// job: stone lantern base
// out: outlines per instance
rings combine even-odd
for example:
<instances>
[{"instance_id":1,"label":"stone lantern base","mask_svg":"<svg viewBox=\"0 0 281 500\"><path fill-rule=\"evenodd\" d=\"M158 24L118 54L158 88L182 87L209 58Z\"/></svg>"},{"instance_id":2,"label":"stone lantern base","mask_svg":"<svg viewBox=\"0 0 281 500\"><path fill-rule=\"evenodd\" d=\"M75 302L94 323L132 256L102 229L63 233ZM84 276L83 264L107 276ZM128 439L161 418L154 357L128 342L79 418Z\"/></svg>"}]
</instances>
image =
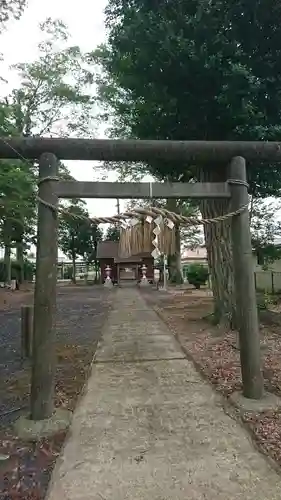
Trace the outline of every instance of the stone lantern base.
<instances>
[{"instance_id":1,"label":"stone lantern base","mask_svg":"<svg viewBox=\"0 0 281 500\"><path fill-rule=\"evenodd\" d=\"M149 286L149 282L146 277L142 277L142 278L139 284L141 288L142 287L146 287Z\"/></svg>"},{"instance_id":2,"label":"stone lantern base","mask_svg":"<svg viewBox=\"0 0 281 500\"><path fill-rule=\"evenodd\" d=\"M106 278L104 283L104 287L108 288L112 288L113 286L112 280L110 278Z\"/></svg>"}]
</instances>

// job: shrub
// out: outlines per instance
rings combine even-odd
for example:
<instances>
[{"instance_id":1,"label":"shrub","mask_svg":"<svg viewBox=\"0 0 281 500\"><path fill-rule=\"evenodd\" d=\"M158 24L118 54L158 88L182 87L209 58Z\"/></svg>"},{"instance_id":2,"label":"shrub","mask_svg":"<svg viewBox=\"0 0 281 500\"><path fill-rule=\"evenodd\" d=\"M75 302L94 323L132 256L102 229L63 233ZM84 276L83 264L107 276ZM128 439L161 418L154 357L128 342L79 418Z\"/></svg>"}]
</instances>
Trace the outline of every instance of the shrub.
<instances>
[{"instance_id":1,"label":"shrub","mask_svg":"<svg viewBox=\"0 0 281 500\"><path fill-rule=\"evenodd\" d=\"M24 260L24 271L23 269L24 279L27 281L32 281L34 272L35 272L35 265L29 261L28 260ZM17 260L12 260L11 265L11 279L14 279L19 280L20 276L20 264ZM3 260L0 260L0 281L5 283L6 279L6 271L5 267L4 262Z\"/></svg>"},{"instance_id":2,"label":"shrub","mask_svg":"<svg viewBox=\"0 0 281 500\"><path fill-rule=\"evenodd\" d=\"M191 264L188 268L187 272L187 276L188 282L192 285L197 289L200 289L201 286L206 284L209 274L207 267L201 264Z\"/></svg>"},{"instance_id":3,"label":"shrub","mask_svg":"<svg viewBox=\"0 0 281 500\"><path fill-rule=\"evenodd\" d=\"M257 299L257 307L259 311L263 310L267 310L270 309L270 306L277 305L278 303L278 298L272 294L265 290L266 291L260 292L262 293L257 293L256 297Z\"/></svg>"}]
</instances>

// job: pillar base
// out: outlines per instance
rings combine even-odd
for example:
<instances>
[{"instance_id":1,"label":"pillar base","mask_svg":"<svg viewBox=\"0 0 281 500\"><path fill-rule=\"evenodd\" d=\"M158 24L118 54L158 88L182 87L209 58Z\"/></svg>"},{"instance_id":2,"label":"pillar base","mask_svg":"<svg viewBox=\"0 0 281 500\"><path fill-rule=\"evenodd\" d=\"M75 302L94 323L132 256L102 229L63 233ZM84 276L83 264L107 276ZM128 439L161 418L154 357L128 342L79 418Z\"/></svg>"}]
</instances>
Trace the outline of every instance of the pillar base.
<instances>
[{"instance_id":1,"label":"pillar base","mask_svg":"<svg viewBox=\"0 0 281 500\"><path fill-rule=\"evenodd\" d=\"M235 392L230 395L229 399L236 408L242 413L250 411L262 412L268 410L277 410L281 405L281 399L273 394L265 392L262 398L257 400L253 399L245 398L241 392Z\"/></svg>"},{"instance_id":2,"label":"pillar base","mask_svg":"<svg viewBox=\"0 0 281 500\"><path fill-rule=\"evenodd\" d=\"M54 412L50 418L36 421L32 420L26 416L22 416L15 422L14 427L17 434L19 438L29 441L36 441L44 437L49 437L54 435L59 432L67 430L71 422L72 418L72 412L69 410L57 408Z\"/></svg>"},{"instance_id":3,"label":"pillar base","mask_svg":"<svg viewBox=\"0 0 281 500\"><path fill-rule=\"evenodd\" d=\"M148 282L147 278L142 278L139 284L140 287L145 287L149 286L149 282Z\"/></svg>"}]
</instances>

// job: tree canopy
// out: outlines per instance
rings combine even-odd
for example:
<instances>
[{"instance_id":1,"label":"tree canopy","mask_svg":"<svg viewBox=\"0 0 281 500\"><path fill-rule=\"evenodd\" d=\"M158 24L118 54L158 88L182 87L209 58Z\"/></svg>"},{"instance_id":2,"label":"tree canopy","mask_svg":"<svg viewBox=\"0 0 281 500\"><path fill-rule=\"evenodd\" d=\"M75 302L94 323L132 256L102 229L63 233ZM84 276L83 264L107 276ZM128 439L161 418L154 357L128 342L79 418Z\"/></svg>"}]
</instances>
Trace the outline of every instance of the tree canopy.
<instances>
[{"instance_id":1,"label":"tree canopy","mask_svg":"<svg viewBox=\"0 0 281 500\"><path fill-rule=\"evenodd\" d=\"M99 79L100 100L105 106L104 117L109 116L112 123L111 131L113 135L146 139L170 139L235 140L241 138L245 140L280 139L280 121L279 98L281 87L280 70L281 28L278 15L281 8L277 2L262 0L258 3L241 1L233 3L219 0L210 3L203 0L154 2L127 0L109 0L106 12L106 21L109 34L108 43L93 54L94 60L99 63L103 71ZM263 165L253 166L250 171L251 191L260 196L280 194L280 171L274 165ZM167 178L187 180L197 174L192 166L161 162L146 167L150 173L158 178Z\"/></svg>"},{"instance_id":2,"label":"tree canopy","mask_svg":"<svg viewBox=\"0 0 281 500\"><path fill-rule=\"evenodd\" d=\"M92 76L87 66L87 57L79 47L70 45L70 37L67 27L59 20L48 19L39 25L42 35L42 41L38 44L39 56L37 60L30 62L21 62L13 65L10 70L16 73L20 82L19 86L3 99L1 107L1 113L6 116L6 121L9 126L8 131L14 135L31 136L29 135L62 136L88 134L92 132L94 102L88 91L88 86L92 80Z\"/></svg>"},{"instance_id":3,"label":"tree canopy","mask_svg":"<svg viewBox=\"0 0 281 500\"><path fill-rule=\"evenodd\" d=\"M199 140L280 140L280 105L281 79L280 74L281 26L279 22L281 7L280 2L263 0L256 2L216 0L210 2L203 0L149 2L145 0L109 0L106 10L107 43L92 53L92 58L101 68L98 78L99 98L105 109L101 119L108 119L110 133L114 137L150 139ZM218 318L231 318L235 308L230 238L230 222L226 222L205 227L205 238ZM195 180L212 181L226 181L226 165L213 164L200 168L192 163L160 161L136 167L160 180L187 181ZM281 171L277 165L258 162L249 166L248 175L251 195L257 198L280 195L281 181ZM200 205L203 218L215 217L228 211L227 203L211 201ZM134 173L134 165L125 165L126 172Z\"/></svg>"},{"instance_id":4,"label":"tree canopy","mask_svg":"<svg viewBox=\"0 0 281 500\"><path fill-rule=\"evenodd\" d=\"M18 136L29 137L34 135L55 136L83 135L90 134L93 129L94 106L93 99L89 92L89 85L92 80L92 75L89 71L86 54L82 52L79 47L71 45L67 27L59 20L52 20L48 18L40 27L42 39L38 45L39 56L36 60L29 62L19 62L11 67L11 71L17 74L18 85L9 93L0 97L0 137ZM1 161L0 189L1 201L0 241L5 246L5 258L7 281L9 281L11 264L10 260L11 248L16 247L19 260L23 263L24 253L30 244L35 242L34 238L36 217L36 189L38 169L36 163L29 162L20 156L17 161ZM59 168L60 176L69 177L68 169L61 163Z\"/></svg>"},{"instance_id":5,"label":"tree canopy","mask_svg":"<svg viewBox=\"0 0 281 500\"><path fill-rule=\"evenodd\" d=\"M119 241L120 237L120 230L117 224L111 224L107 229L105 235L105 240L115 241Z\"/></svg>"},{"instance_id":6,"label":"tree canopy","mask_svg":"<svg viewBox=\"0 0 281 500\"><path fill-rule=\"evenodd\" d=\"M7 22L11 19L19 19L23 12L27 4L27 0L1 0L0 9L0 33L6 28Z\"/></svg>"}]
</instances>

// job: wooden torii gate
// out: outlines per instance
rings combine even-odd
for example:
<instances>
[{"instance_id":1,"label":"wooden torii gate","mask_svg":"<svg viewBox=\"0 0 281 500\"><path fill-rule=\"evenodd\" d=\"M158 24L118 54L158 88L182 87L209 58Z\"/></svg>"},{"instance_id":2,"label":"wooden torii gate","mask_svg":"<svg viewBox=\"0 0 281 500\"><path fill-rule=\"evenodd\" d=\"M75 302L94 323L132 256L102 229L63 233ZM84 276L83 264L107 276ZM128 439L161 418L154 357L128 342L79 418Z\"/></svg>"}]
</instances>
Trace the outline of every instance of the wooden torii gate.
<instances>
[{"instance_id":1,"label":"wooden torii gate","mask_svg":"<svg viewBox=\"0 0 281 500\"><path fill-rule=\"evenodd\" d=\"M248 204L248 191L246 171L246 161L256 161L281 162L281 143L271 142L142 141L32 138L7 139L3 137L0 141L0 158L39 160L39 197L45 203L39 203L38 214L38 228L35 295L34 302L34 330L30 420L38 421L50 418L53 412L53 395L55 364L54 349L55 330L54 317L56 304L57 254L57 228L58 222L57 211L59 198L195 198L200 199L231 198L231 210L236 211ZM151 161L156 159L191 162L195 164L221 162L229 165L229 181L220 183L166 183L120 183L67 181L58 179L58 160ZM244 397L260 400L263 395L263 379L261 369L259 329L256 302L248 208L232 219L232 236L235 288L238 316L241 365Z\"/></svg>"}]
</instances>

